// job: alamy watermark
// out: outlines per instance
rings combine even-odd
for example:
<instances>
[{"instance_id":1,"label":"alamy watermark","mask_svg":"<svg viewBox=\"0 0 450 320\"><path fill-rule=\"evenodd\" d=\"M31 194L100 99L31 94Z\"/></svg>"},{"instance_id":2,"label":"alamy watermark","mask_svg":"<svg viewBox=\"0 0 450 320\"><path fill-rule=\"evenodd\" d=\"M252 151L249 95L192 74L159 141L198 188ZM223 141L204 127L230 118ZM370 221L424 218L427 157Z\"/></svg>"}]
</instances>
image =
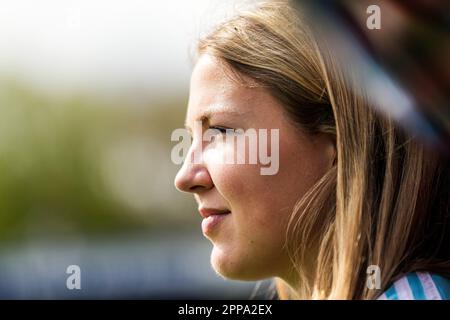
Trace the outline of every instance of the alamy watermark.
<instances>
[{"instance_id":1,"label":"alamy watermark","mask_svg":"<svg viewBox=\"0 0 450 320\"><path fill-rule=\"evenodd\" d=\"M380 289L381 287L381 270L379 266L377 265L369 265L366 270L367 276L367 280L366 284L368 289Z\"/></svg>"},{"instance_id":2,"label":"alamy watermark","mask_svg":"<svg viewBox=\"0 0 450 320\"><path fill-rule=\"evenodd\" d=\"M171 141L179 141L172 149L171 156L172 163L181 164L187 160L195 164L200 164L206 162L217 164L261 164L260 175L275 175L279 169L279 129L257 129L251 128L246 130L240 129L225 129L221 130L214 128L203 130L201 120L194 123L194 132L200 132L202 137L201 141L192 148L192 140L190 132L186 129L182 128L176 129L171 133Z\"/></svg>"},{"instance_id":3,"label":"alamy watermark","mask_svg":"<svg viewBox=\"0 0 450 320\"><path fill-rule=\"evenodd\" d=\"M81 288L81 268L77 265L69 265L66 270L66 274L70 274L69 275L66 280L66 288L70 290L80 290Z\"/></svg>"},{"instance_id":4,"label":"alamy watermark","mask_svg":"<svg viewBox=\"0 0 450 320\"><path fill-rule=\"evenodd\" d=\"M366 12L367 14L371 14L368 17L366 21L366 25L369 30L373 30L375 29L377 30L381 29L381 10L379 6L377 5L371 5L367 7Z\"/></svg>"}]
</instances>

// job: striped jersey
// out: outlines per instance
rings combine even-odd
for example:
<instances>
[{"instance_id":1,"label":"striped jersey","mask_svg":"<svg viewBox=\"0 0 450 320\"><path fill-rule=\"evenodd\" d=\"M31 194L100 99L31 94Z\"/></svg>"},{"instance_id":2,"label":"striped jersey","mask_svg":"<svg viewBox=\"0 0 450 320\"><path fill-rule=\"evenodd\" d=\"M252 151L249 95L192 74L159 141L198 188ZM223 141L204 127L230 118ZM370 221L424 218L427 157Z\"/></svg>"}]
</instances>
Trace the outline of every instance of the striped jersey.
<instances>
[{"instance_id":1,"label":"striped jersey","mask_svg":"<svg viewBox=\"0 0 450 320\"><path fill-rule=\"evenodd\" d=\"M413 272L407 274L394 282L392 286L387 289L377 300L450 300L450 280L441 276L427 272Z\"/></svg>"}]
</instances>

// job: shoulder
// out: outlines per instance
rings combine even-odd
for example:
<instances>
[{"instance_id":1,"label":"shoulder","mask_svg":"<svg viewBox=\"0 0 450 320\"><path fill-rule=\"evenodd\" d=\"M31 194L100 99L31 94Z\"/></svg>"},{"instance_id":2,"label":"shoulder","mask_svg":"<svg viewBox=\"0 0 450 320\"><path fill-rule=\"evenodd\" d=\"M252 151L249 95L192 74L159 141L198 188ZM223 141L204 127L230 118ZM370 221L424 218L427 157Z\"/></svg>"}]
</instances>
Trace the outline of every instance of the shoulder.
<instances>
[{"instance_id":1,"label":"shoulder","mask_svg":"<svg viewBox=\"0 0 450 320\"><path fill-rule=\"evenodd\" d=\"M450 300L450 280L441 276L427 272L413 272L405 275L394 282L392 286L387 289L382 295L378 297L378 300Z\"/></svg>"}]
</instances>

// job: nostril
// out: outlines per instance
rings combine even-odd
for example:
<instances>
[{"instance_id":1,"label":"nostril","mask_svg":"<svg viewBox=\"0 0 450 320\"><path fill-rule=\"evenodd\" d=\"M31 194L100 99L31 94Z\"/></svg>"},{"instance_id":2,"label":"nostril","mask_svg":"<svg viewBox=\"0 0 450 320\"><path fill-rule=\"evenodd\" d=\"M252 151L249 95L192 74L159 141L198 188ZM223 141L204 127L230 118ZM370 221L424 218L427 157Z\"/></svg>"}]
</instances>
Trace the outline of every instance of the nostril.
<instances>
[{"instance_id":1,"label":"nostril","mask_svg":"<svg viewBox=\"0 0 450 320\"><path fill-rule=\"evenodd\" d=\"M189 188L189 191L192 192L197 192L204 188L203 186L197 185L195 186L193 186Z\"/></svg>"}]
</instances>

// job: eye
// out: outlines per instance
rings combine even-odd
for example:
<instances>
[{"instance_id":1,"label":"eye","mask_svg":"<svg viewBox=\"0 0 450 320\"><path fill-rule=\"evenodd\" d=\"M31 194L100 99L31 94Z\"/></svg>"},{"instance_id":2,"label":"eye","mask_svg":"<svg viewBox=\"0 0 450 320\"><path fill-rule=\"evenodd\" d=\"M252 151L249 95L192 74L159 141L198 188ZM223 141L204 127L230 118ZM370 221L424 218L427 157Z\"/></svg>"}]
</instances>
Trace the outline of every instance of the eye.
<instances>
[{"instance_id":1,"label":"eye","mask_svg":"<svg viewBox=\"0 0 450 320\"><path fill-rule=\"evenodd\" d=\"M210 129L218 130L221 134L226 134L228 129L229 133L230 132L232 131L229 131L234 129L225 127L218 126L209 126L209 130Z\"/></svg>"}]
</instances>

